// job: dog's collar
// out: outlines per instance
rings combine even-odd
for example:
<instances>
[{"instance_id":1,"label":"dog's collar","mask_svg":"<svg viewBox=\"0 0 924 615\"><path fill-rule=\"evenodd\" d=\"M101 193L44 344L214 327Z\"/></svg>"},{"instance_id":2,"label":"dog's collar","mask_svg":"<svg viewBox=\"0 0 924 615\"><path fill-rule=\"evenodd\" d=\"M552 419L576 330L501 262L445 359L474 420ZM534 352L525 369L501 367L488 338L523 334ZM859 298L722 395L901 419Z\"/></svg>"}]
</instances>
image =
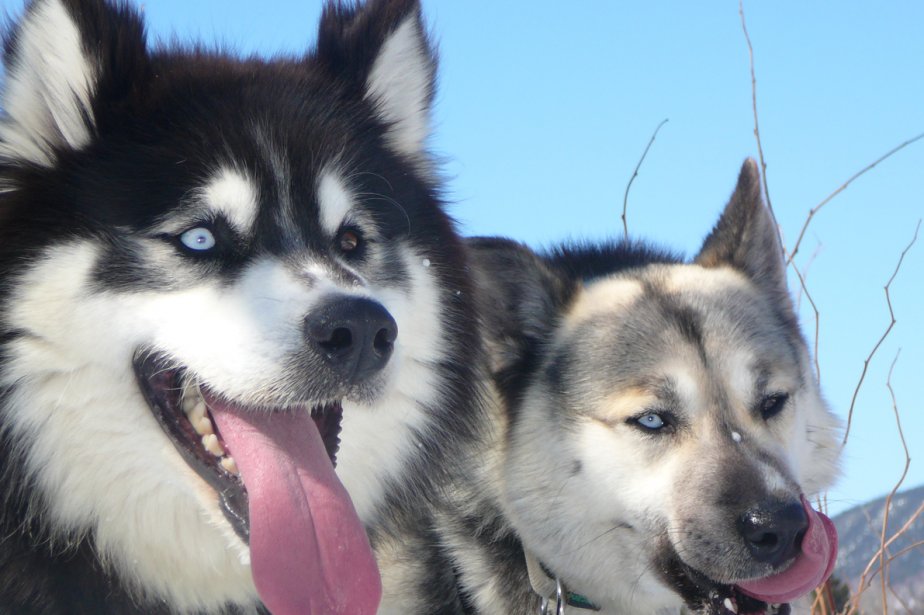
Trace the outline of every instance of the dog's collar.
<instances>
[{"instance_id":1,"label":"dog's collar","mask_svg":"<svg viewBox=\"0 0 924 615\"><path fill-rule=\"evenodd\" d=\"M533 590L542 599L539 615L563 615L565 605L587 610L599 611L601 607L597 606L584 596L570 591L558 577L554 577L542 563L530 552L524 549L524 554L526 561L529 580ZM554 610L549 609L553 604Z\"/></svg>"}]
</instances>

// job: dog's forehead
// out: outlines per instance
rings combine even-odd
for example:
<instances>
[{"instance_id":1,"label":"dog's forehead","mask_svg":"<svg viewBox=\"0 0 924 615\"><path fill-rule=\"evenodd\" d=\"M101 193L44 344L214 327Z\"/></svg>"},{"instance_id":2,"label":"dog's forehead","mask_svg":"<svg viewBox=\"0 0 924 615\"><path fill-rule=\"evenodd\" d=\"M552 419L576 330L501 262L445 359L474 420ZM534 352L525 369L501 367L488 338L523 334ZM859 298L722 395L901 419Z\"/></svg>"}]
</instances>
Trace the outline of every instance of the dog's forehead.
<instances>
[{"instance_id":1,"label":"dog's forehead","mask_svg":"<svg viewBox=\"0 0 924 615\"><path fill-rule=\"evenodd\" d=\"M271 237L282 243L308 244L332 235L347 221L361 227L363 220L354 213L364 201L356 196L362 192L387 198L391 189L411 182L390 172L395 165L383 151L365 142L361 145L351 130L337 130L331 114L308 106L296 112L283 104L278 118L267 119L252 105L235 117L204 112L205 118L192 114L149 129L153 147L130 146L131 156L114 164L125 174L139 174L131 169L148 169L166 185L147 196L149 217L138 219L140 227L152 227L164 232L182 232L184 225L221 216L243 238ZM138 216L140 207L130 210ZM113 175L111 169L101 175Z\"/></svg>"},{"instance_id":2,"label":"dog's forehead","mask_svg":"<svg viewBox=\"0 0 924 615\"><path fill-rule=\"evenodd\" d=\"M798 356L788 324L781 321L769 300L742 275L732 269L707 269L694 265L650 266L644 269L594 281L585 286L564 318L560 333L556 338L552 363L568 366L572 383L591 382L593 387L605 386L608 391L637 389L640 385L658 396L676 395L691 399L703 388L704 375L719 373L736 389L743 390L766 385L766 379L786 380L798 373Z\"/></svg>"},{"instance_id":3,"label":"dog's forehead","mask_svg":"<svg viewBox=\"0 0 924 615\"><path fill-rule=\"evenodd\" d=\"M167 56L155 56L156 78L149 85L145 97L122 122L103 127L93 162L110 166L101 170L106 175L135 168L134 176L147 175L176 186L185 204L208 207L224 215L233 226L244 228L254 225L259 211L291 199L298 207L298 214L303 215L313 207L322 171L328 168L362 166L365 160L381 155L374 140L361 138L375 129L368 114L357 108L360 103L344 99L330 79L313 69L310 61L271 64L255 61L236 64L205 56L190 67Z\"/></svg>"},{"instance_id":4,"label":"dog's forehead","mask_svg":"<svg viewBox=\"0 0 924 615\"><path fill-rule=\"evenodd\" d=\"M216 170L197 193L195 198L201 205L209 210L222 214L231 225L240 233L250 233L256 218L260 199L258 186L246 171L236 169L228 166Z\"/></svg>"}]
</instances>

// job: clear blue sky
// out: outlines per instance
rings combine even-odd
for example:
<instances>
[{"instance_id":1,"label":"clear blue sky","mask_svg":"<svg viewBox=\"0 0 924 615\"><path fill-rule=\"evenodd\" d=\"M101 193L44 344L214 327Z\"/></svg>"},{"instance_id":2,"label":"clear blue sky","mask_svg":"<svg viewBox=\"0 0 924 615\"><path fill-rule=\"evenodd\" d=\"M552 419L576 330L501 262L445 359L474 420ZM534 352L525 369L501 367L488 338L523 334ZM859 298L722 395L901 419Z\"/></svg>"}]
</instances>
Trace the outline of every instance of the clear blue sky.
<instances>
[{"instance_id":1,"label":"clear blue sky","mask_svg":"<svg viewBox=\"0 0 924 615\"><path fill-rule=\"evenodd\" d=\"M468 234L505 234L540 247L568 237L601 237L621 233L619 217L626 184L656 124L669 117L631 189L628 222L632 234L693 253L715 220L731 190L742 159L756 154L747 53L736 2L672 2L424 0L424 9L442 54L434 149L446 157L452 211ZM854 173L896 145L924 130L924 3L910 1L821 3L788 0L745 3L757 70L759 113L772 202L790 245L809 210ZM810 228L797 262L808 269L807 284L821 312L820 351L823 390L835 410L845 417L865 358L890 321L882 289L924 210L924 140L904 150L864 176L822 209ZM924 232L891 287L897 324L873 361L857 403L843 478L828 498L833 513L890 490L905 465L886 384L887 369L899 348L903 349L892 379L913 460L906 487L924 482ZM249 54L297 53L314 43L320 0L148 0L143 3L153 37L212 40ZM807 336L814 337L814 315L804 300L802 316ZM1 7L18 15L22 0L0 0Z\"/></svg>"}]
</instances>

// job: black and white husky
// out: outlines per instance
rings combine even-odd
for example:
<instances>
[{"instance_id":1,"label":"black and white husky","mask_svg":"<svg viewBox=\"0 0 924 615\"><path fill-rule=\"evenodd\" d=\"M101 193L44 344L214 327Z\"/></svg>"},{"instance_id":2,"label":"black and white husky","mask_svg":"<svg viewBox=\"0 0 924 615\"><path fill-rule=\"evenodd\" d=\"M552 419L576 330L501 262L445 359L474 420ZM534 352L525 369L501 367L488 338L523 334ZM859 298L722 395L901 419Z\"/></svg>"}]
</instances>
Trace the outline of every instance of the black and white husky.
<instances>
[{"instance_id":1,"label":"black and white husky","mask_svg":"<svg viewBox=\"0 0 924 615\"><path fill-rule=\"evenodd\" d=\"M495 377L500 396L493 441L471 452L468 479L459 481L433 519L438 546L429 557L446 563L420 571L433 587L455 587L457 613L536 614L544 597L549 612L586 613L631 614L678 613L681 607L707 614L785 612L789 601L808 592L830 574L837 542L831 523L805 500L827 487L837 474L840 426L823 401L786 287L784 264L772 218L760 199L757 165L746 162L729 205L691 263L638 244L566 247L541 256L509 240L483 239L471 241ZM437 612L413 601L411 575L386 574L384 607L391 612ZM408 562L427 559L419 553Z\"/></svg>"},{"instance_id":2,"label":"black and white husky","mask_svg":"<svg viewBox=\"0 0 924 615\"><path fill-rule=\"evenodd\" d=\"M431 491L426 481L474 428L477 396L471 392L479 344L461 243L441 206L436 170L426 149L435 60L415 0L372 0L365 6L330 4L322 16L316 50L288 59L237 58L198 47L147 49L141 16L127 4L96 0L32 0L6 35L0 149L0 614L105 613L373 613L381 584L363 527L393 503Z\"/></svg>"}]
</instances>

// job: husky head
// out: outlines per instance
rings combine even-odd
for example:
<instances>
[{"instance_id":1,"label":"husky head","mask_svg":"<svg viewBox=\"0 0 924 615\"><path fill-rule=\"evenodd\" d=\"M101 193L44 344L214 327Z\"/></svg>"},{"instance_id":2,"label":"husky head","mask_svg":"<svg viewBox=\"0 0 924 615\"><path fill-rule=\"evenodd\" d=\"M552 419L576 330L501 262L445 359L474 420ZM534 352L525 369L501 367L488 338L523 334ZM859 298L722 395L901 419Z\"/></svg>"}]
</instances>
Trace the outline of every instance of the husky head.
<instances>
[{"instance_id":1,"label":"husky head","mask_svg":"<svg viewBox=\"0 0 924 615\"><path fill-rule=\"evenodd\" d=\"M371 521L388 485L402 479L410 456L430 453L425 437L437 414L466 407L445 398L472 379L463 372L475 342L470 327L454 326L471 312L458 239L440 204L436 174L426 149L436 61L415 0L372 0L365 6L329 4L322 17L316 49L302 57L242 60L198 47L148 50L140 16L126 5L94 0L32 0L7 36L0 141L0 263L2 267L0 453L3 486L0 531L34 536L36 549L89 548L138 599L162 600L178 611L216 609L232 603L251 608L261 599L275 612L291 612L293 602L315 612L371 612L377 600L378 577L360 521Z\"/></svg>"},{"instance_id":2,"label":"husky head","mask_svg":"<svg viewBox=\"0 0 924 615\"><path fill-rule=\"evenodd\" d=\"M494 368L509 403L504 482L505 506L526 548L575 592L614 613L651 613L685 604L700 613L759 612L811 589L832 562L831 525L804 502L830 484L838 471L838 422L824 404L786 287L784 265L773 220L761 200L756 165L748 160L729 204L698 255L688 264L634 245L565 249L542 259L515 245L482 244L477 259L490 297L504 297L508 304L488 304L486 313L495 331Z\"/></svg>"}]
</instances>

